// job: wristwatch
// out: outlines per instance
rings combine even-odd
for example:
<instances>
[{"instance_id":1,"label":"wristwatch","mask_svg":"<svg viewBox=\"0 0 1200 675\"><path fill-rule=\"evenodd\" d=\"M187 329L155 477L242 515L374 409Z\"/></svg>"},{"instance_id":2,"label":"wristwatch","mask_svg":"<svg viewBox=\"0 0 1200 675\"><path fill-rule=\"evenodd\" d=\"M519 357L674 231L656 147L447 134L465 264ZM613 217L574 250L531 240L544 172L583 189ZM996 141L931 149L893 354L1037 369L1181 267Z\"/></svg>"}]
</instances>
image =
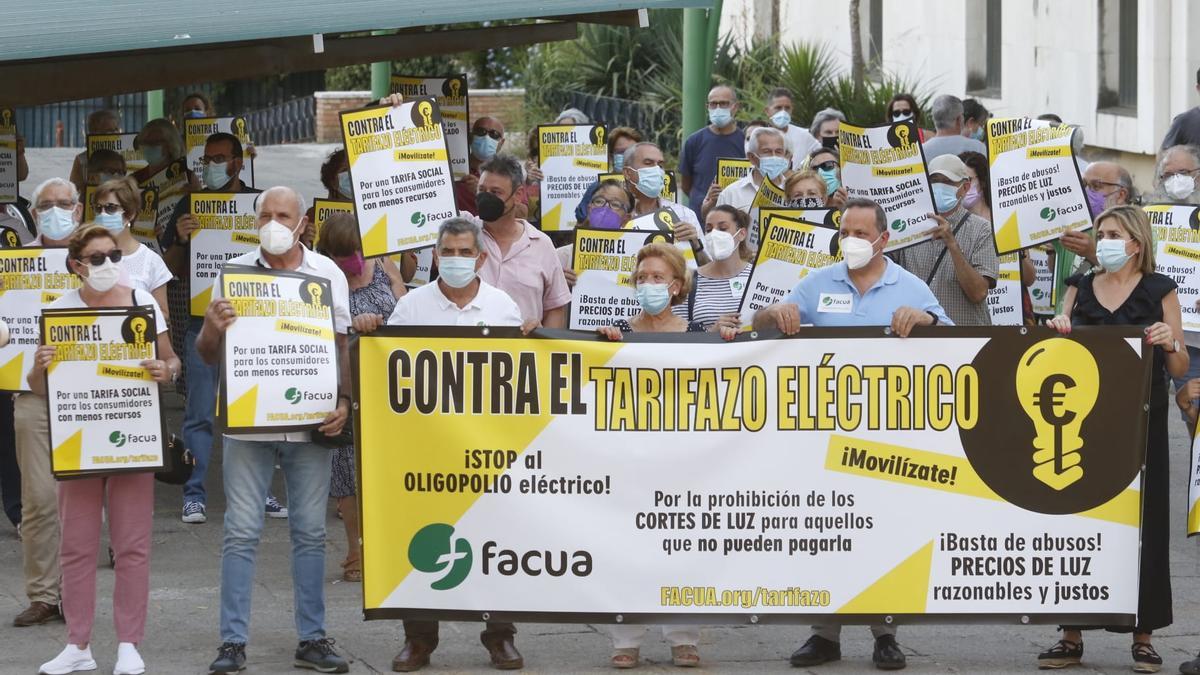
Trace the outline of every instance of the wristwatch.
<instances>
[{"instance_id":1,"label":"wristwatch","mask_svg":"<svg viewBox=\"0 0 1200 675\"><path fill-rule=\"evenodd\" d=\"M931 318L933 322L930 326L936 326L939 322L938 316L932 312L927 310L926 312Z\"/></svg>"},{"instance_id":2,"label":"wristwatch","mask_svg":"<svg viewBox=\"0 0 1200 675\"><path fill-rule=\"evenodd\" d=\"M1170 353L1176 353L1180 351L1180 346L1177 339L1173 339L1172 344L1172 349Z\"/></svg>"}]
</instances>

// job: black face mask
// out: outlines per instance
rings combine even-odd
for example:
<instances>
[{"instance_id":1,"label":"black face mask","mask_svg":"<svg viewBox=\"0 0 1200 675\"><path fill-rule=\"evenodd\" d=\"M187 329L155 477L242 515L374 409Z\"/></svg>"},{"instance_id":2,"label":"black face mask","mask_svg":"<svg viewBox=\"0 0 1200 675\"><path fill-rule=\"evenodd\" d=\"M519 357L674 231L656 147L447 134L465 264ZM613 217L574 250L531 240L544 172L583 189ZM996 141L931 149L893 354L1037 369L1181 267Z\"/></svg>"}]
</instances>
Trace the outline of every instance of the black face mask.
<instances>
[{"instance_id":1,"label":"black face mask","mask_svg":"<svg viewBox=\"0 0 1200 675\"><path fill-rule=\"evenodd\" d=\"M500 219L506 213L506 208L505 201L491 193L484 191L479 191L476 196L477 214L482 221L489 222L493 222Z\"/></svg>"},{"instance_id":2,"label":"black face mask","mask_svg":"<svg viewBox=\"0 0 1200 675\"><path fill-rule=\"evenodd\" d=\"M838 137L834 136L830 137L822 137L821 140L822 146L826 149L836 149L838 146Z\"/></svg>"}]
</instances>

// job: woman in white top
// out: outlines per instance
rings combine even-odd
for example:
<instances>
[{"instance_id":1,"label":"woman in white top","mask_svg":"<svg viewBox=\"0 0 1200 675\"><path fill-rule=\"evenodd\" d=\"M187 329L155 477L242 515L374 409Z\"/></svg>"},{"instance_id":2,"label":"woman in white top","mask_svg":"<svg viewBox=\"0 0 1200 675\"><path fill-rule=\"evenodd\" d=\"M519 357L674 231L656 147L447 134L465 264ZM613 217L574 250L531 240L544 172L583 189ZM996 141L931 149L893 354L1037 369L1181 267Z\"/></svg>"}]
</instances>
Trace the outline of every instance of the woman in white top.
<instances>
[{"instance_id":1,"label":"woman in white top","mask_svg":"<svg viewBox=\"0 0 1200 675\"><path fill-rule=\"evenodd\" d=\"M122 283L151 293L163 312L164 320L169 320L166 283L172 279L172 275L159 255L140 242L133 236L131 228L141 209L141 192L133 178L126 177L105 182L96 189L93 199L94 223L105 227L114 237L122 253Z\"/></svg>"},{"instance_id":2,"label":"woman in white top","mask_svg":"<svg viewBox=\"0 0 1200 675\"><path fill-rule=\"evenodd\" d=\"M675 314L692 322L700 323L706 331L719 332L721 328L739 329L740 325L738 310L750 276L753 254L747 242L749 231L749 218L746 213L730 205L720 205L710 210L705 219L705 248L713 259L696 271L694 288L687 301L673 308Z\"/></svg>"}]
</instances>

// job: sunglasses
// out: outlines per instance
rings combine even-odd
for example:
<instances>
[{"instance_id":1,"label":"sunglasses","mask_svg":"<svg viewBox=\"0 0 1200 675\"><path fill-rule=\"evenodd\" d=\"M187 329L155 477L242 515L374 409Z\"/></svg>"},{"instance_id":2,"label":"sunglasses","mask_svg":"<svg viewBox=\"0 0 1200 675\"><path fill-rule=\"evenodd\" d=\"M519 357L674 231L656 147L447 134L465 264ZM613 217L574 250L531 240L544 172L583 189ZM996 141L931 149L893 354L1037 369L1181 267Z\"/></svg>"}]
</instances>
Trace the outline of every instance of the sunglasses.
<instances>
[{"instance_id":1,"label":"sunglasses","mask_svg":"<svg viewBox=\"0 0 1200 675\"><path fill-rule=\"evenodd\" d=\"M104 204L95 204L96 211L111 215L123 213L123 207L118 203L108 203Z\"/></svg>"},{"instance_id":2,"label":"sunglasses","mask_svg":"<svg viewBox=\"0 0 1200 675\"><path fill-rule=\"evenodd\" d=\"M119 264L123 255L121 250L115 248L106 253L94 253L89 256L78 258L78 262L86 263L92 266L98 266L103 265L106 259Z\"/></svg>"},{"instance_id":3,"label":"sunglasses","mask_svg":"<svg viewBox=\"0 0 1200 675\"><path fill-rule=\"evenodd\" d=\"M472 130L472 134L475 136L480 137L485 135L490 137L494 140L500 140L503 135L499 130L477 127Z\"/></svg>"},{"instance_id":4,"label":"sunglasses","mask_svg":"<svg viewBox=\"0 0 1200 675\"><path fill-rule=\"evenodd\" d=\"M895 119L899 117L908 115L912 115L912 111L907 109L894 109L891 114L892 119Z\"/></svg>"},{"instance_id":5,"label":"sunglasses","mask_svg":"<svg viewBox=\"0 0 1200 675\"><path fill-rule=\"evenodd\" d=\"M815 170L823 170L828 171L835 170L838 166L836 160L827 160L827 161L811 166Z\"/></svg>"}]
</instances>

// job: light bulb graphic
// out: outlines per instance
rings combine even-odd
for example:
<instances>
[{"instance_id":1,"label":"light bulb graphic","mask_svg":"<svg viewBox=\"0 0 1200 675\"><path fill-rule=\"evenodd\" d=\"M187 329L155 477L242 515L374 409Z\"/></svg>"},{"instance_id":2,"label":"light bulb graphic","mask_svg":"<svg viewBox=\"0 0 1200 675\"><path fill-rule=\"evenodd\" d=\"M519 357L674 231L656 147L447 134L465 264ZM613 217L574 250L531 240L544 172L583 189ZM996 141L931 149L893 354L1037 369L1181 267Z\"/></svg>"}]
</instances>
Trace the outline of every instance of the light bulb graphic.
<instances>
[{"instance_id":1,"label":"light bulb graphic","mask_svg":"<svg viewBox=\"0 0 1200 675\"><path fill-rule=\"evenodd\" d=\"M1081 425L1094 406L1098 395L1099 375L1097 363L1091 353L1077 342L1064 338L1049 338L1034 344L1022 355L1016 372L1015 383L1020 404L1035 426L1033 462L1033 477L1056 490L1062 490L1081 479L1084 474L1081 450L1085 444L1080 435Z\"/></svg>"}]
</instances>

